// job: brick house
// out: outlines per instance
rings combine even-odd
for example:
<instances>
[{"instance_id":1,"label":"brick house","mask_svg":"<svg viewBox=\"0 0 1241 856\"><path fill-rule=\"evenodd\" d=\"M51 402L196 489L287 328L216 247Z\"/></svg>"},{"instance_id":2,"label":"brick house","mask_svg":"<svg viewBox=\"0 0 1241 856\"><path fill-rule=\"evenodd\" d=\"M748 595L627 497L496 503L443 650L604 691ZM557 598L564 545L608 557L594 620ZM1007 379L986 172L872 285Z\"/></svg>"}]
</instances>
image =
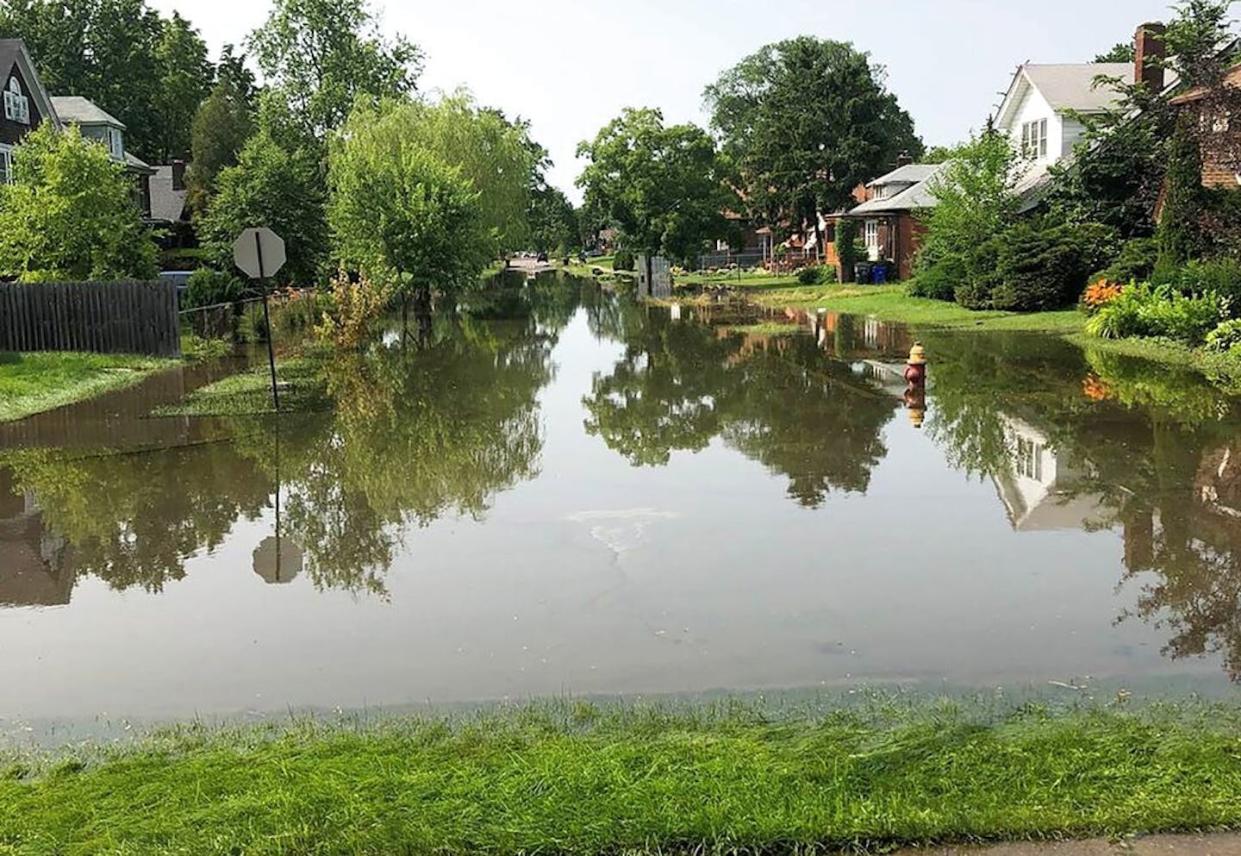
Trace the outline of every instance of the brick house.
<instances>
[{"instance_id":1,"label":"brick house","mask_svg":"<svg viewBox=\"0 0 1241 856\"><path fill-rule=\"evenodd\" d=\"M842 216L859 220L859 232L871 261L891 261L895 266L895 274L900 279L908 279L912 274L913 262L925 228L918 219L918 211L934 206L933 179L942 169L944 165L907 163L867 184L863 190L864 201ZM836 258L834 242L832 255Z\"/></svg>"},{"instance_id":2,"label":"brick house","mask_svg":"<svg viewBox=\"0 0 1241 856\"><path fill-rule=\"evenodd\" d=\"M1205 187L1237 190L1241 185L1241 131L1232 127L1233 123L1223 114L1230 112L1241 100L1241 65L1228 72L1222 85L1233 91L1221 98L1219 93L1212 93L1201 87L1189 90L1171 99L1171 103L1183 110L1194 110L1201 128L1210 127L1211 133L1204 136L1202 148L1202 180Z\"/></svg>"}]
</instances>

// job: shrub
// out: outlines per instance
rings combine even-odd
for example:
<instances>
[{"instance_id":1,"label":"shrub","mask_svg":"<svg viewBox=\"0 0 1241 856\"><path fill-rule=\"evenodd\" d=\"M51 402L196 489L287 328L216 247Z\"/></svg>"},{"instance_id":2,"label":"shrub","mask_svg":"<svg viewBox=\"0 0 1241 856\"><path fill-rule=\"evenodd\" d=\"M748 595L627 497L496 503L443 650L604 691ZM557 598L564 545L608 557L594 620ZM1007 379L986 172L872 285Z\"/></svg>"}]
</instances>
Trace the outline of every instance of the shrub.
<instances>
[{"instance_id":1,"label":"shrub","mask_svg":"<svg viewBox=\"0 0 1241 856\"><path fill-rule=\"evenodd\" d=\"M1098 271L1090 277L1092 282L1102 279L1116 283L1128 283L1149 280L1155 269L1158 258L1158 242L1153 238L1138 238L1125 242L1114 260L1106 267Z\"/></svg>"},{"instance_id":2,"label":"shrub","mask_svg":"<svg viewBox=\"0 0 1241 856\"><path fill-rule=\"evenodd\" d=\"M964 279L964 269L957 259L952 261L942 260L937 263L921 266L909 284L908 293L913 296L948 301L955 300L955 291Z\"/></svg>"},{"instance_id":3,"label":"shrub","mask_svg":"<svg viewBox=\"0 0 1241 856\"><path fill-rule=\"evenodd\" d=\"M858 261L866 258L866 252L859 236L859 227L857 219L843 218L837 222L835 240L837 255L844 281L851 282L854 277L854 267Z\"/></svg>"},{"instance_id":4,"label":"shrub","mask_svg":"<svg viewBox=\"0 0 1241 856\"><path fill-rule=\"evenodd\" d=\"M617 271L634 271L636 263L634 254L629 250L621 248L617 250L613 259L613 269Z\"/></svg>"},{"instance_id":5,"label":"shrub","mask_svg":"<svg viewBox=\"0 0 1241 856\"><path fill-rule=\"evenodd\" d=\"M1020 223L1010 228L997 239L1001 242L996 258L995 271L998 282L992 294L992 304L995 308L1016 311L1037 311L1061 308L1074 302L1084 289L1089 270L1105 255L1108 242L1115 244L1116 232L1099 224L1063 225L1043 228L1031 223Z\"/></svg>"},{"instance_id":6,"label":"shrub","mask_svg":"<svg viewBox=\"0 0 1241 856\"><path fill-rule=\"evenodd\" d=\"M357 350L370 339L391 298L389 290L364 277L355 283L350 281L347 275L341 273L331 282L332 309L323 316L322 323L315 327L315 333L319 340L344 350Z\"/></svg>"},{"instance_id":7,"label":"shrub","mask_svg":"<svg viewBox=\"0 0 1241 856\"><path fill-rule=\"evenodd\" d=\"M1206 335L1205 342L1207 349L1216 352L1228 352L1235 348L1241 347L1241 319L1234 319L1221 323L1213 330Z\"/></svg>"},{"instance_id":8,"label":"shrub","mask_svg":"<svg viewBox=\"0 0 1241 856\"><path fill-rule=\"evenodd\" d=\"M1197 295L1212 293L1228 301L1233 315L1241 311L1241 263L1231 258L1219 258L1210 260L1192 261L1178 271L1171 282L1177 290L1184 294Z\"/></svg>"},{"instance_id":9,"label":"shrub","mask_svg":"<svg viewBox=\"0 0 1241 856\"><path fill-rule=\"evenodd\" d=\"M195 270L188 279L187 287L182 303L182 309L192 309L223 304L230 304L241 300L245 292L245 286L239 279L225 272L206 267Z\"/></svg>"},{"instance_id":10,"label":"shrub","mask_svg":"<svg viewBox=\"0 0 1241 856\"><path fill-rule=\"evenodd\" d=\"M1212 295L1192 297L1181 294L1167 286L1134 285L1124 288L1118 296L1105 305L1087 321L1086 328L1088 334L1104 338L1118 338L1134 336L1164 337L1191 344L1200 343L1206 333L1220 322L1219 299Z\"/></svg>"},{"instance_id":11,"label":"shrub","mask_svg":"<svg viewBox=\"0 0 1241 856\"><path fill-rule=\"evenodd\" d=\"M800 269L797 274L798 283L805 285L824 284L830 283L835 281L835 268L829 265L809 265Z\"/></svg>"}]
</instances>

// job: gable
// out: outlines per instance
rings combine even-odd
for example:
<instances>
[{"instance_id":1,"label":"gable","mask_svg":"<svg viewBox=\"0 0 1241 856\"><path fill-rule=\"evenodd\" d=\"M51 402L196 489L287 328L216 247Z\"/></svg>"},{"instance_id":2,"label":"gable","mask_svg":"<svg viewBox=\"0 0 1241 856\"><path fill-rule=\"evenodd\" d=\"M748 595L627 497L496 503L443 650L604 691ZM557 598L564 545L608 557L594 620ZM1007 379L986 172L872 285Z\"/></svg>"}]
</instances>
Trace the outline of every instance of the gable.
<instances>
[{"instance_id":1,"label":"gable","mask_svg":"<svg viewBox=\"0 0 1241 856\"><path fill-rule=\"evenodd\" d=\"M50 98L39 77L23 41L19 39L0 39L0 88L7 86L11 78L16 77L21 85L23 93L29 100L31 122L28 126L3 121L3 112L0 112L0 123L19 131L19 138L42 121L51 121L58 129L61 124L52 106Z\"/></svg>"}]
</instances>

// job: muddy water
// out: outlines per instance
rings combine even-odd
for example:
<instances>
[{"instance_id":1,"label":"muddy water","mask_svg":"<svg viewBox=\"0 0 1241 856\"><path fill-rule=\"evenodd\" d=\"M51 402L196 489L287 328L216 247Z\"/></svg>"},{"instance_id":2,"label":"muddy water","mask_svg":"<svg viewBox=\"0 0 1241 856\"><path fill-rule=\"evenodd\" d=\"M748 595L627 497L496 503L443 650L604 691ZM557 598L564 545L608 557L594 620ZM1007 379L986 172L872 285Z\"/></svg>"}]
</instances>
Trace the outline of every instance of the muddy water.
<instances>
[{"instance_id":1,"label":"muddy water","mask_svg":"<svg viewBox=\"0 0 1241 856\"><path fill-rule=\"evenodd\" d=\"M505 292L436 323L421 346L391 335L363 357L338 360L329 370L330 411L273 417L149 418L210 377L174 374L107 400L0 429L0 718L148 716L453 702L571 693L651 693L908 682L980 686L1181 681L1225 689L1241 661L1241 413L1201 380L1035 336L921 333L934 362L928 396L908 396L899 374L909 331L850 317L758 313L733 307L649 309L574 282Z\"/></svg>"}]
</instances>

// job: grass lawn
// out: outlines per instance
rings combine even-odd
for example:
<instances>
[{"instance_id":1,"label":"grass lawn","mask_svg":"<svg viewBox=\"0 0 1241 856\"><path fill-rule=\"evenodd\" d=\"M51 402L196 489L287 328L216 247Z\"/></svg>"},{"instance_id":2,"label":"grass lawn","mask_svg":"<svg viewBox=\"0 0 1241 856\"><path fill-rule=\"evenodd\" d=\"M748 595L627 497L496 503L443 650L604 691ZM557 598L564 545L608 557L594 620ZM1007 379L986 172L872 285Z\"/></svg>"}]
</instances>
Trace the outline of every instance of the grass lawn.
<instances>
[{"instance_id":1,"label":"grass lawn","mask_svg":"<svg viewBox=\"0 0 1241 856\"><path fill-rule=\"evenodd\" d=\"M1130 714L1117 707L1053 714L1025 708L978 720L947 704L882 715L853 711L768 719L738 706L672 713L652 709L600 710L584 702L456 720L409 720L365 727L300 724L277 731L182 729L125 748L55 757L0 756L0 853L220 853L281 854L328 853L559 854L788 853L927 842L1121 835L1128 833L1229 828L1241 825L1241 712L1234 708L1154 709Z\"/></svg>"},{"instance_id":2,"label":"grass lawn","mask_svg":"<svg viewBox=\"0 0 1241 856\"><path fill-rule=\"evenodd\" d=\"M17 420L137 383L154 372L174 365L176 361L136 356L77 353L0 353L0 422Z\"/></svg>"}]
</instances>

